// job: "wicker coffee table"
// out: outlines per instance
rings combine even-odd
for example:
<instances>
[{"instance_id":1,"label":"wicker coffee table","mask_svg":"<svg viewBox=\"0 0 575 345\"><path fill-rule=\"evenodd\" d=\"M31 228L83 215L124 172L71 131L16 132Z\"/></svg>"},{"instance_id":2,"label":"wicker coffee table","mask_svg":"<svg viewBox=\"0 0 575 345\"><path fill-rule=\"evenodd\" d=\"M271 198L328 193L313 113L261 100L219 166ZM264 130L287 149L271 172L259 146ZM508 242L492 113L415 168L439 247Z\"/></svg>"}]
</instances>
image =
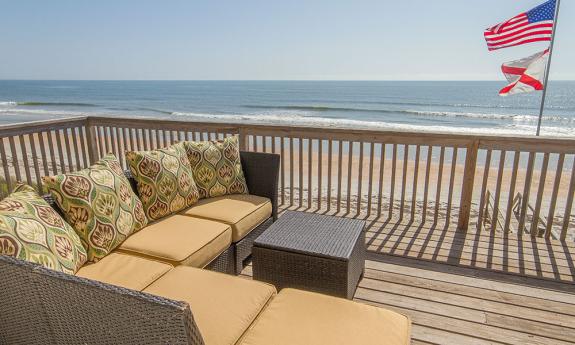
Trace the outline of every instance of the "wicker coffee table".
<instances>
[{"instance_id":1,"label":"wicker coffee table","mask_svg":"<svg viewBox=\"0 0 575 345\"><path fill-rule=\"evenodd\" d=\"M300 212L288 211L255 240L252 251L253 265L253 278L262 281L273 284L279 289L287 287L304 289L351 299L355 292L359 280L363 274L365 263L365 221Z\"/></svg>"}]
</instances>

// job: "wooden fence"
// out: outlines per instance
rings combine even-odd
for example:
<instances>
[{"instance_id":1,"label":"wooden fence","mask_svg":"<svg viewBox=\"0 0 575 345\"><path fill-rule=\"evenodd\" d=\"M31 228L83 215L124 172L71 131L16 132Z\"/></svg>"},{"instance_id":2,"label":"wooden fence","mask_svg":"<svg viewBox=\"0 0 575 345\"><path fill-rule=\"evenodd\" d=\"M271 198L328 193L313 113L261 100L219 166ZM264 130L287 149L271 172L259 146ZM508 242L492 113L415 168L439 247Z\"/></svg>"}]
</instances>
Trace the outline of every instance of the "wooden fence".
<instances>
[{"instance_id":1,"label":"wooden fence","mask_svg":"<svg viewBox=\"0 0 575 345\"><path fill-rule=\"evenodd\" d=\"M184 140L212 140L239 134L242 150L281 153L280 202L286 208L307 209L322 213L378 218L384 221L417 222L450 229L504 232L515 231L522 235L572 240L575 223L573 208L575 189L575 139L474 135L329 128L313 128L221 123L203 123L165 120L92 117L76 118L0 126L0 156L3 166L1 176L4 180L0 193L5 196L17 180L22 180L42 189L41 176L63 173L87 167L105 153L114 152L125 166L125 150L150 150Z\"/></svg>"}]
</instances>

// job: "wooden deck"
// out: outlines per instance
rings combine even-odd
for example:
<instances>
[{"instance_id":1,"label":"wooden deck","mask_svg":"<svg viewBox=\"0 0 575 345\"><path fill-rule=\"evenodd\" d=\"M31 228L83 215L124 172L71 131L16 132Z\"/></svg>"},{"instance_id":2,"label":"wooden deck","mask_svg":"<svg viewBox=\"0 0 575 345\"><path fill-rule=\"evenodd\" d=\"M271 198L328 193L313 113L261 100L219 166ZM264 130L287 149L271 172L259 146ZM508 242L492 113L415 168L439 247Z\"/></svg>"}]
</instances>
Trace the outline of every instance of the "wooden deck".
<instances>
[{"instance_id":1,"label":"wooden deck","mask_svg":"<svg viewBox=\"0 0 575 345\"><path fill-rule=\"evenodd\" d=\"M369 220L367 243L369 251L365 274L355 294L356 301L392 309L410 316L413 321L412 339L414 344L575 344L575 290L573 260L574 246L538 239L511 237L503 238L483 232L482 235L457 233L454 229L442 229L426 226ZM242 274L246 277L251 277L251 265Z\"/></svg>"},{"instance_id":2,"label":"wooden deck","mask_svg":"<svg viewBox=\"0 0 575 345\"><path fill-rule=\"evenodd\" d=\"M575 292L575 243L541 238L533 238L528 234L523 236L513 233L502 234L485 231L477 232L471 229L467 232L459 232L453 227L434 226L427 224L418 224L402 223L377 220L368 220L369 226L367 232L367 246L370 251L376 253L416 259L432 262L476 269L486 274L493 272L508 274L507 279L521 280L521 277L531 277L550 282L562 282L558 286Z\"/></svg>"}]
</instances>

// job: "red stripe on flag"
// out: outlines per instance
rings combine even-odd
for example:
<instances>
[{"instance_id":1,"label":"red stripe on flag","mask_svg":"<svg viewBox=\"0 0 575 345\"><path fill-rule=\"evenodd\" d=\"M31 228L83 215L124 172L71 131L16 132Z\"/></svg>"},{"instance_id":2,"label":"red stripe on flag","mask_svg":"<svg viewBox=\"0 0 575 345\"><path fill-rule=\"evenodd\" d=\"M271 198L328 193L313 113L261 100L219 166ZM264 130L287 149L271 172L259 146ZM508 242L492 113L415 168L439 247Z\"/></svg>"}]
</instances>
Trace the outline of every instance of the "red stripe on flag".
<instances>
[{"instance_id":1,"label":"red stripe on flag","mask_svg":"<svg viewBox=\"0 0 575 345\"><path fill-rule=\"evenodd\" d=\"M501 95L509 93L517 84L517 82L514 83L509 85L500 90L499 94Z\"/></svg>"},{"instance_id":2,"label":"red stripe on flag","mask_svg":"<svg viewBox=\"0 0 575 345\"><path fill-rule=\"evenodd\" d=\"M526 17L519 21L512 23L507 23L496 30L496 33L502 33L508 31L510 31L522 26L529 24L528 18Z\"/></svg>"},{"instance_id":3,"label":"red stripe on flag","mask_svg":"<svg viewBox=\"0 0 575 345\"><path fill-rule=\"evenodd\" d=\"M550 35L552 34L552 30L539 30L541 31L536 31L514 37L510 39L502 40L503 41L498 40L494 43L488 42L488 45L493 46L499 45L503 45L514 42L515 41L535 35Z\"/></svg>"},{"instance_id":4,"label":"red stripe on flag","mask_svg":"<svg viewBox=\"0 0 575 345\"><path fill-rule=\"evenodd\" d=\"M503 73L507 74L518 75L522 75L526 70L526 68L517 67L513 67L504 65L503 64L501 68Z\"/></svg>"},{"instance_id":5,"label":"red stripe on flag","mask_svg":"<svg viewBox=\"0 0 575 345\"><path fill-rule=\"evenodd\" d=\"M518 42L514 44L500 46L492 47L488 47L489 51L491 51L509 47L511 47L528 43L536 42L541 41L550 41L551 39L551 37L544 37L540 38L537 38L525 40Z\"/></svg>"},{"instance_id":6,"label":"red stripe on flag","mask_svg":"<svg viewBox=\"0 0 575 345\"><path fill-rule=\"evenodd\" d=\"M527 75L522 75L520 79L516 82L509 85L500 90L499 94L502 95L509 93L513 88L517 86L518 83L522 83L528 85L532 87L536 90L543 90L543 84L538 80L531 77Z\"/></svg>"},{"instance_id":7,"label":"red stripe on flag","mask_svg":"<svg viewBox=\"0 0 575 345\"><path fill-rule=\"evenodd\" d=\"M520 83L526 84L533 87L536 90L543 90L543 84L538 80L528 75L523 74L519 80Z\"/></svg>"},{"instance_id":8,"label":"red stripe on flag","mask_svg":"<svg viewBox=\"0 0 575 345\"><path fill-rule=\"evenodd\" d=\"M524 32L535 29L540 29L547 28L552 29L554 24L550 23L545 23L543 24L536 24L525 26L519 30L510 33L497 35L496 37L491 37L491 34L485 34L486 39L491 40L500 40L515 36Z\"/></svg>"},{"instance_id":9,"label":"red stripe on flag","mask_svg":"<svg viewBox=\"0 0 575 345\"><path fill-rule=\"evenodd\" d=\"M522 13L506 21L493 26L487 29L487 31L492 31L497 32L501 30L506 27L513 25L520 21L527 19L527 15L526 13Z\"/></svg>"}]
</instances>

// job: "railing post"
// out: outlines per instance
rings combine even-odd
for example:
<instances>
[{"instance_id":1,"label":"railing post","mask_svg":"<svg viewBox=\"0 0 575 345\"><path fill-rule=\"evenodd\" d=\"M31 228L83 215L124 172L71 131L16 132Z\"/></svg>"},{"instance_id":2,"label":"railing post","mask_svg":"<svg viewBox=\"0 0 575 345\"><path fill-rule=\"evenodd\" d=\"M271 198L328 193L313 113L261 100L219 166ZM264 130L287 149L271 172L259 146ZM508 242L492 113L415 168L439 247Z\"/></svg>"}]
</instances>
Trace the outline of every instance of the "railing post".
<instances>
[{"instance_id":1,"label":"railing post","mask_svg":"<svg viewBox=\"0 0 575 345\"><path fill-rule=\"evenodd\" d=\"M464 232L468 229L471 207L474 182L479 146L479 140L475 139L468 144L467 148L462 187L458 225L457 229Z\"/></svg>"},{"instance_id":2,"label":"railing post","mask_svg":"<svg viewBox=\"0 0 575 345\"><path fill-rule=\"evenodd\" d=\"M90 117L88 117L86 123L86 132L88 149L89 161L90 161L89 165L93 164L99 159L97 139L96 131L96 127L94 126Z\"/></svg>"},{"instance_id":3,"label":"railing post","mask_svg":"<svg viewBox=\"0 0 575 345\"><path fill-rule=\"evenodd\" d=\"M239 141L239 145L240 151L246 151L248 147L247 141L248 139L248 135L247 131L245 127L239 127L238 131Z\"/></svg>"}]
</instances>

